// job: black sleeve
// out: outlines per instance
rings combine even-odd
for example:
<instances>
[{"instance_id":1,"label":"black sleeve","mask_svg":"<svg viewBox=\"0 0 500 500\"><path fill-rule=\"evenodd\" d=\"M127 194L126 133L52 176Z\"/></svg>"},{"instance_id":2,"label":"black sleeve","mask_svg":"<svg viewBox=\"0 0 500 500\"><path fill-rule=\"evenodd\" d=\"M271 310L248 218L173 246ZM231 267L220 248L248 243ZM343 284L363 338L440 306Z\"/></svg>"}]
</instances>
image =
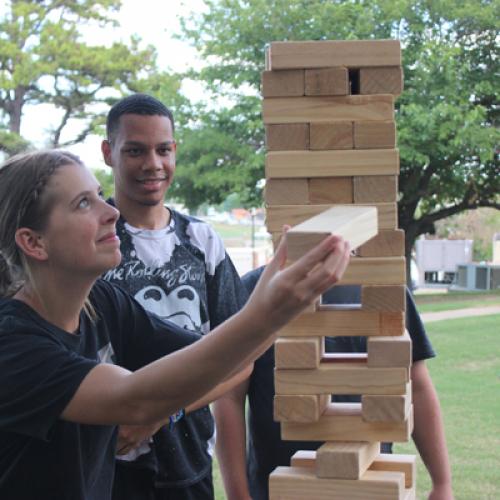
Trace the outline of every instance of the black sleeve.
<instances>
[{"instance_id":1,"label":"black sleeve","mask_svg":"<svg viewBox=\"0 0 500 500\"><path fill-rule=\"evenodd\" d=\"M100 280L94 290L92 301L99 305L99 314L107 323L110 337L117 359L117 363L132 371L136 370L162 357L185 347L200 339L201 335L183 329L171 322L160 318L154 314L145 310L134 298L121 288L111 283ZM103 304L108 304L104 308Z\"/></svg>"},{"instance_id":2,"label":"black sleeve","mask_svg":"<svg viewBox=\"0 0 500 500\"><path fill-rule=\"evenodd\" d=\"M211 330L239 311L247 301L248 297L246 289L243 285L239 276L227 252L221 262L216 266L214 275L212 276L207 273L207 296Z\"/></svg>"},{"instance_id":3,"label":"black sleeve","mask_svg":"<svg viewBox=\"0 0 500 500\"><path fill-rule=\"evenodd\" d=\"M435 357L435 353L428 337L426 333L425 328L418 312L410 290L406 287L406 327L412 340L413 358L414 362L423 360Z\"/></svg>"},{"instance_id":4,"label":"black sleeve","mask_svg":"<svg viewBox=\"0 0 500 500\"><path fill-rule=\"evenodd\" d=\"M248 295L252 293L257 283L265 268L265 265L258 268L248 272L242 276L241 280L247 291Z\"/></svg>"},{"instance_id":5,"label":"black sleeve","mask_svg":"<svg viewBox=\"0 0 500 500\"><path fill-rule=\"evenodd\" d=\"M40 334L19 332L0 334L0 371L1 375L0 394L0 429L46 440L50 440L50 430L74 395L80 384L89 372L98 362L82 357Z\"/></svg>"}]
</instances>

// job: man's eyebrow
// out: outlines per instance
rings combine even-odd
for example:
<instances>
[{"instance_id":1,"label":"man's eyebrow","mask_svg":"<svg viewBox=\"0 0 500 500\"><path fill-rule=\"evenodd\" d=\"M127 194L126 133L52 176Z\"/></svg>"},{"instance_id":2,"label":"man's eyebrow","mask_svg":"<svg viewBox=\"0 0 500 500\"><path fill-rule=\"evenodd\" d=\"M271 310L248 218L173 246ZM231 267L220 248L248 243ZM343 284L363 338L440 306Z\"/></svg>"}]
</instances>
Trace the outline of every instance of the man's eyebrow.
<instances>
[{"instance_id":1,"label":"man's eyebrow","mask_svg":"<svg viewBox=\"0 0 500 500\"><path fill-rule=\"evenodd\" d=\"M130 141L125 141L123 145L126 146L145 146L145 143L139 141L129 140ZM171 145L175 144L175 140L166 140L168 141L163 141L158 144L159 145Z\"/></svg>"}]
</instances>

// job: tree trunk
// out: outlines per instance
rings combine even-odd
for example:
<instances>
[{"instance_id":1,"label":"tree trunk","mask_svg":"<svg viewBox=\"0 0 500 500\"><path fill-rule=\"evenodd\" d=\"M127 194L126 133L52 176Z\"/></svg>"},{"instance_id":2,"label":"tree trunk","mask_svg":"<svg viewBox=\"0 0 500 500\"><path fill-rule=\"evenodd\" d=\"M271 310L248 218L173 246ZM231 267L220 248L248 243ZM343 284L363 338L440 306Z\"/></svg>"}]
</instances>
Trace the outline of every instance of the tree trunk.
<instances>
[{"instance_id":1,"label":"tree trunk","mask_svg":"<svg viewBox=\"0 0 500 500\"><path fill-rule=\"evenodd\" d=\"M15 89L14 95L14 99L10 103L8 114L9 114L9 130L14 133L20 135L22 112L24 104L24 97L26 92L25 88L20 86Z\"/></svg>"}]
</instances>

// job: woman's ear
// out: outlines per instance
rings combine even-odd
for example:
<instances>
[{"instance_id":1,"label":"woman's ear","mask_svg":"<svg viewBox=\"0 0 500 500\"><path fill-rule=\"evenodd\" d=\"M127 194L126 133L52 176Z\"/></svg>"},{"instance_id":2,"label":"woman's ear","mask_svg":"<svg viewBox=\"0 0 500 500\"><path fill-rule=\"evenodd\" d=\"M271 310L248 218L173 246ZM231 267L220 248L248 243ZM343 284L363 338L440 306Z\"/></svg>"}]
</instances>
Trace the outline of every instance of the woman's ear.
<instances>
[{"instance_id":1,"label":"woman's ear","mask_svg":"<svg viewBox=\"0 0 500 500\"><path fill-rule=\"evenodd\" d=\"M38 261L42 261L47 260L48 256L43 239L36 231L28 228L20 228L16 231L15 238L16 244L25 255L25 256Z\"/></svg>"}]
</instances>

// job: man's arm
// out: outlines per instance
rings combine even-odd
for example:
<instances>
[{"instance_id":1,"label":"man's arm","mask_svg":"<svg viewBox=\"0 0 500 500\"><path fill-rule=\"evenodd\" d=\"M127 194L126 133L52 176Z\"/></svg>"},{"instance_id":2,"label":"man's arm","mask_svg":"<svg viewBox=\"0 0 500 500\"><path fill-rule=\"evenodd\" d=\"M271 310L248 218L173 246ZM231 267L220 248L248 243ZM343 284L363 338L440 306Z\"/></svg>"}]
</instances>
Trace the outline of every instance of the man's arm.
<instances>
[{"instance_id":1,"label":"man's arm","mask_svg":"<svg viewBox=\"0 0 500 500\"><path fill-rule=\"evenodd\" d=\"M213 413L216 421L217 429L216 451L227 499L232 500L251 500L246 473L246 436L245 401L249 383L248 378L213 404Z\"/></svg>"},{"instance_id":2,"label":"man's arm","mask_svg":"<svg viewBox=\"0 0 500 500\"><path fill-rule=\"evenodd\" d=\"M440 405L437 394L424 360L413 363L411 371L413 400L414 406L414 429L412 437L423 461L432 479L432 490L429 496L429 500L453 500L451 481L451 474Z\"/></svg>"}]
</instances>

